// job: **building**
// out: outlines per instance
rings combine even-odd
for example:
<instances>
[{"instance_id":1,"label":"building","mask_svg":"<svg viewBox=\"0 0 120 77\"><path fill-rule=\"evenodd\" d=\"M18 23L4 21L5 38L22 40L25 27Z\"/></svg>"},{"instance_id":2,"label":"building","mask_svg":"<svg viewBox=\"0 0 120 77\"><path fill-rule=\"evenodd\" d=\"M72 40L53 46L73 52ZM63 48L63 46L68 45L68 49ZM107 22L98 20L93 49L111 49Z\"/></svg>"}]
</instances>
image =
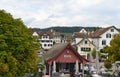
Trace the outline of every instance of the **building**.
<instances>
[{"instance_id":1,"label":"building","mask_svg":"<svg viewBox=\"0 0 120 77\"><path fill-rule=\"evenodd\" d=\"M83 54L83 50L85 54L86 52L86 54L83 55L86 56L87 59L87 55L86 50L88 50L92 51L94 48L99 51L104 48L104 47L108 45L109 47L110 45L110 41L114 38L112 37L116 34L119 34L119 30L114 26L112 26L108 27L99 29L94 32L88 32L84 29L82 29L78 32L74 32L73 36L74 40L73 44L77 46L78 51L82 56Z\"/></svg>"},{"instance_id":2,"label":"building","mask_svg":"<svg viewBox=\"0 0 120 77\"><path fill-rule=\"evenodd\" d=\"M54 44L63 43L67 43L72 41L72 37L70 36L64 35L62 36L60 32L58 32L52 29L49 30L44 32L43 31L33 32L33 36L37 36L39 39L38 40L40 43L42 47L42 49L47 50L49 50Z\"/></svg>"},{"instance_id":3,"label":"building","mask_svg":"<svg viewBox=\"0 0 120 77\"><path fill-rule=\"evenodd\" d=\"M93 44L95 44L95 45L97 49L97 50L101 50L102 49L106 46L108 46L106 45L110 46L110 42L113 38L114 35L119 34L119 30L114 26L109 26L111 27L102 28L94 32L91 37Z\"/></svg>"},{"instance_id":4,"label":"building","mask_svg":"<svg viewBox=\"0 0 120 77\"><path fill-rule=\"evenodd\" d=\"M50 74L48 75L53 75L55 73L62 73L70 75L70 77L74 77L72 76L76 73L79 73L84 65L85 64L89 61L88 60L82 57L70 44L66 43L60 43L62 44L57 44L52 47L49 51L48 50L44 56L43 54L43 57L45 61L46 68L46 72Z\"/></svg>"},{"instance_id":5,"label":"building","mask_svg":"<svg viewBox=\"0 0 120 77\"><path fill-rule=\"evenodd\" d=\"M92 50L95 49L95 45L87 38L84 38L76 44L78 53L82 56L87 59L89 59L90 56L89 56Z\"/></svg>"},{"instance_id":6,"label":"building","mask_svg":"<svg viewBox=\"0 0 120 77\"><path fill-rule=\"evenodd\" d=\"M38 36L39 40L38 38L38 42L40 42L42 49L47 50L48 50L56 43L61 43L61 38L60 33L55 31L56 30L51 29L45 32L41 31L35 32L33 32L33 36Z\"/></svg>"}]
</instances>

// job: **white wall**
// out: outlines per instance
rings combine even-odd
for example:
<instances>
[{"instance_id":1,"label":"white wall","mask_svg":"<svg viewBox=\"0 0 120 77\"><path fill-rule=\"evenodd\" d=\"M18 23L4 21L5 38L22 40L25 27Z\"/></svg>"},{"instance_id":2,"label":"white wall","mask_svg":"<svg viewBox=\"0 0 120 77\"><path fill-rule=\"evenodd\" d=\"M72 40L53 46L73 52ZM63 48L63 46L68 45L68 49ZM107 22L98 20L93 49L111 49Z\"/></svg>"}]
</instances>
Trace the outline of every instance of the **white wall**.
<instances>
[{"instance_id":1,"label":"white wall","mask_svg":"<svg viewBox=\"0 0 120 77\"><path fill-rule=\"evenodd\" d=\"M99 48L98 46L99 50L103 48L103 47L107 45L110 46L110 42L113 38L114 35L119 33L116 29L112 28L110 29L100 36L101 37L99 41ZM111 34L111 38L106 38L106 34L109 34L107 33ZM106 45L102 45L102 40L106 40ZM111 29L114 29L114 32L111 32Z\"/></svg>"},{"instance_id":2,"label":"white wall","mask_svg":"<svg viewBox=\"0 0 120 77\"><path fill-rule=\"evenodd\" d=\"M83 38L75 38L75 44L79 43Z\"/></svg>"},{"instance_id":3,"label":"white wall","mask_svg":"<svg viewBox=\"0 0 120 77\"><path fill-rule=\"evenodd\" d=\"M88 42L88 39L84 39L82 42L77 45L77 50L80 55L82 55L86 56L87 59L87 54L92 51L95 47L89 40ZM86 51L81 51L81 49L82 47L91 48L91 51L85 52ZM86 44L85 45L85 40L87 40L88 43Z\"/></svg>"}]
</instances>

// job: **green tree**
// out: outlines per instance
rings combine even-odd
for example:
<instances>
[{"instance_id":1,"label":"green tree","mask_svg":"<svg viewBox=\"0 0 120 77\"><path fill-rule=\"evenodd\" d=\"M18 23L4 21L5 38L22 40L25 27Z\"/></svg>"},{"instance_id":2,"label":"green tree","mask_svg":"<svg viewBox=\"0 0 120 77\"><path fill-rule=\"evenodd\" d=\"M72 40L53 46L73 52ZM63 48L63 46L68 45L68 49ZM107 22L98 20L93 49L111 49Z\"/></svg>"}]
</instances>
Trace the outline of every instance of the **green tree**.
<instances>
[{"instance_id":1,"label":"green tree","mask_svg":"<svg viewBox=\"0 0 120 77\"><path fill-rule=\"evenodd\" d=\"M108 46L104 47L104 51L108 53L108 60L112 62L114 62L118 60L120 60L120 34L118 34L113 36L115 37L111 40L110 45L111 46Z\"/></svg>"},{"instance_id":2,"label":"green tree","mask_svg":"<svg viewBox=\"0 0 120 77\"><path fill-rule=\"evenodd\" d=\"M31 73L35 71L37 66L38 60L36 52L36 48L37 49L39 48L39 44L35 42L36 38L33 37L32 34L31 30L26 27L21 20L22 19L14 19L11 14L10 14L3 10L0 10L0 77L14 77L18 76L22 77L26 74L24 73Z\"/></svg>"},{"instance_id":3,"label":"green tree","mask_svg":"<svg viewBox=\"0 0 120 77\"><path fill-rule=\"evenodd\" d=\"M107 60L107 61L104 62L104 66L109 70L111 67L112 69L112 63L111 62Z\"/></svg>"},{"instance_id":4,"label":"green tree","mask_svg":"<svg viewBox=\"0 0 120 77\"><path fill-rule=\"evenodd\" d=\"M96 52L99 52L98 53L99 58L101 55L102 54L98 51L95 50L97 49L93 49L92 54L93 58L96 58Z\"/></svg>"}]
</instances>

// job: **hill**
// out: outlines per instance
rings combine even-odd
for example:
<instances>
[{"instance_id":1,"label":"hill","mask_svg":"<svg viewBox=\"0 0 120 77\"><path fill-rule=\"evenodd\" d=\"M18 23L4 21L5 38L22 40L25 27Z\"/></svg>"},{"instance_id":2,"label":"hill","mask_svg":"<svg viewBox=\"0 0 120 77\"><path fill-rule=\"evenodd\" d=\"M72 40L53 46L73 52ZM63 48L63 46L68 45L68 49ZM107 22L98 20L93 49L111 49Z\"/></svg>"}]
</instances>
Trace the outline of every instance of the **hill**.
<instances>
[{"instance_id":1,"label":"hill","mask_svg":"<svg viewBox=\"0 0 120 77\"><path fill-rule=\"evenodd\" d=\"M42 29L38 28L32 28L33 31L47 31L51 29L53 29L61 33L63 33L72 34L72 33L80 31L82 28L86 29L88 31L94 31L98 29L100 29L100 27L51 27Z\"/></svg>"}]
</instances>

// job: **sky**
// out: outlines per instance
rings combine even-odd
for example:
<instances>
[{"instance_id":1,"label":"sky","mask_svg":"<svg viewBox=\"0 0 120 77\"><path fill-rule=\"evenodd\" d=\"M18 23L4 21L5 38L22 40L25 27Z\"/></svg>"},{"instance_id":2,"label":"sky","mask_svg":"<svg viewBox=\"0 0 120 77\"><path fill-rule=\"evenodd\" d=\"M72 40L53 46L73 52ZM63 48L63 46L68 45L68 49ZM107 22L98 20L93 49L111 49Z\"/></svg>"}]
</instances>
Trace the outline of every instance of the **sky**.
<instances>
[{"instance_id":1,"label":"sky","mask_svg":"<svg viewBox=\"0 0 120 77\"><path fill-rule=\"evenodd\" d=\"M91 27L103 27L114 26L118 28L120 28L120 0L0 0L0 9L3 9L12 15L13 15L14 18L21 18L26 26L30 28L45 28L59 26L70 26L70 27L74 26Z\"/></svg>"}]
</instances>

